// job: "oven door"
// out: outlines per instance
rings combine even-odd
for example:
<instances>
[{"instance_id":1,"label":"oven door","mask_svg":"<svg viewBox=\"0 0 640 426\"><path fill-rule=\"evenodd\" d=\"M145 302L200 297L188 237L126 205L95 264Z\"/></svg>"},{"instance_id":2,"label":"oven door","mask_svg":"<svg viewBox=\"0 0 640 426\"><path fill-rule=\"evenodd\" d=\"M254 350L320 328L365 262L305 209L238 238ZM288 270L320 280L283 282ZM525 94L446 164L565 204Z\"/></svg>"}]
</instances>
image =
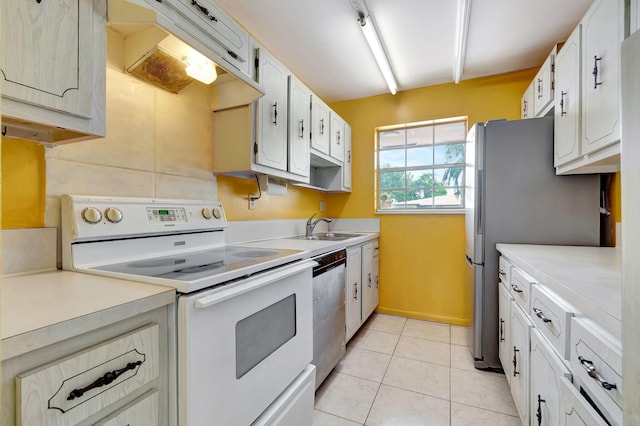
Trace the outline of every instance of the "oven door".
<instances>
[{"instance_id":1,"label":"oven door","mask_svg":"<svg viewBox=\"0 0 640 426\"><path fill-rule=\"evenodd\" d=\"M194 426L211 424L230 425L249 425L284 391L311 362L313 353L312 324L312 273L313 261L304 261L276 269L224 286L191 294L181 295L178 300L178 389L180 424Z\"/></svg>"}]
</instances>

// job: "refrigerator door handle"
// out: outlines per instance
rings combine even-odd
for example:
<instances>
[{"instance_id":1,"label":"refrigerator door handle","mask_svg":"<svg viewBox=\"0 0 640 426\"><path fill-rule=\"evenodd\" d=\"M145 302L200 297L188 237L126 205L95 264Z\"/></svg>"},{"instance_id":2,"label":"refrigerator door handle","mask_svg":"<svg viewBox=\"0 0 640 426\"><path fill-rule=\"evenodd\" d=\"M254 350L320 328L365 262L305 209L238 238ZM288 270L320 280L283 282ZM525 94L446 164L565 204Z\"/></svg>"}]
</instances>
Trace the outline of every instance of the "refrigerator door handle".
<instances>
[{"instance_id":1,"label":"refrigerator door handle","mask_svg":"<svg viewBox=\"0 0 640 426\"><path fill-rule=\"evenodd\" d=\"M477 170L477 179L476 183L477 189L477 195L476 206L475 206L477 213L476 234L481 235L483 234L483 219L482 215L483 197L483 170Z\"/></svg>"}]
</instances>

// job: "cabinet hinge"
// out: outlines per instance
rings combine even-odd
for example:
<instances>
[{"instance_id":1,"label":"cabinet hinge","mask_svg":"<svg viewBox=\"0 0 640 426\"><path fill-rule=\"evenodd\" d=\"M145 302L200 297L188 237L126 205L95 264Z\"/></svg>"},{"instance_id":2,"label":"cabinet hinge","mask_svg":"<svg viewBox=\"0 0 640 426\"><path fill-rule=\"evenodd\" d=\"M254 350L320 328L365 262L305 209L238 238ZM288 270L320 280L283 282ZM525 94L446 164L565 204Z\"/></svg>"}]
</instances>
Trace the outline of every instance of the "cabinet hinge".
<instances>
[{"instance_id":1,"label":"cabinet hinge","mask_svg":"<svg viewBox=\"0 0 640 426\"><path fill-rule=\"evenodd\" d=\"M254 155L257 155L258 153L258 145L256 141L254 144Z\"/></svg>"}]
</instances>

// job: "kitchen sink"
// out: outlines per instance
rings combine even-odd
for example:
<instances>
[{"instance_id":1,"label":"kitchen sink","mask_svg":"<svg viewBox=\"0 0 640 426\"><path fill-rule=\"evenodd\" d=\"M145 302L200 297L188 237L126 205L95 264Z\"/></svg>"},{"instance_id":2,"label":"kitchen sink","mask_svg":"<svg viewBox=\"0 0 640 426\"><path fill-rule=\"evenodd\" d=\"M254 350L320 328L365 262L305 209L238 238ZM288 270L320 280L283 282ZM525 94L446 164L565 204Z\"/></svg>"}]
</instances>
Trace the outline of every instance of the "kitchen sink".
<instances>
[{"instance_id":1,"label":"kitchen sink","mask_svg":"<svg viewBox=\"0 0 640 426\"><path fill-rule=\"evenodd\" d=\"M360 234L338 233L329 232L325 233L315 233L308 237L301 235L288 238L292 239L313 240L339 241L360 236L362 235Z\"/></svg>"}]
</instances>

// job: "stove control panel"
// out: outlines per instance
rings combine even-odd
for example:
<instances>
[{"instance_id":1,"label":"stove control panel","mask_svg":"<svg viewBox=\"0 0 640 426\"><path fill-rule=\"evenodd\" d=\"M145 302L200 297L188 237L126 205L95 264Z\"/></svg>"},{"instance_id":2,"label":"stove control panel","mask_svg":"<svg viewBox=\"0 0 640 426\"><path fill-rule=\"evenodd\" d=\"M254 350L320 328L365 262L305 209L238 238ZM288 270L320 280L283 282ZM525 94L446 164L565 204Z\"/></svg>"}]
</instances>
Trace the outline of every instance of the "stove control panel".
<instances>
[{"instance_id":1,"label":"stove control panel","mask_svg":"<svg viewBox=\"0 0 640 426\"><path fill-rule=\"evenodd\" d=\"M155 235L196 231L222 230L228 225L220 202L201 200L142 199L125 197L92 197L63 195L61 199L62 210L63 232L70 241L83 241L145 235Z\"/></svg>"},{"instance_id":2,"label":"stove control panel","mask_svg":"<svg viewBox=\"0 0 640 426\"><path fill-rule=\"evenodd\" d=\"M187 214L184 208L163 208L147 207L146 210L147 216L147 220L151 223L165 223L169 222L174 223L187 223Z\"/></svg>"}]
</instances>

